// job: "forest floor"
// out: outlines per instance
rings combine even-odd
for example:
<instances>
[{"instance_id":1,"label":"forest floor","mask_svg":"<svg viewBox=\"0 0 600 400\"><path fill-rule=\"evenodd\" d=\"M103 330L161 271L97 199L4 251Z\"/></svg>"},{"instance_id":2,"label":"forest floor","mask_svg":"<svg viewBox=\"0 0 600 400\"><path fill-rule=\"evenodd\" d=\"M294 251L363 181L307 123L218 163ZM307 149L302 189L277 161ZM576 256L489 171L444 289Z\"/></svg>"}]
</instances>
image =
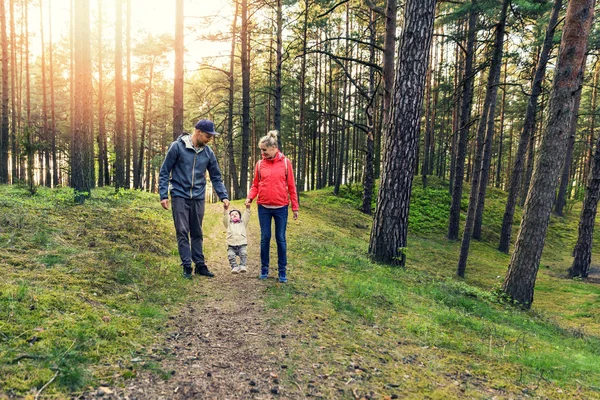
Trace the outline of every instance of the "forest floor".
<instances>
[{"instance_id":1,"label":"forest floor","mask_svg":"<svg viewBox=\"0 0 600 400\"><path fill-rule=\"evenodd\" d=\"M258 277L260 267L257 228L249 232L249 272L235 275L231 273L221 236L215 232L206 232L208 237L205 241L218 248L214 249L209 267L216 275L213 279L195 276L187 287L187 300L176 315L170 315L165 336L146 353L137 357L137 364L154 363L152 369L141 369L134 378L107 383L84 393L80 398L149 399L201 399L254 398L303 398L298 382L282 382L280 375L285 373L285 357L288 350L287 342L291 341L289 332L285 327L272 325L269 315L272 311L265 306L265 286L279 285L273 277L261 282ZM219 214L223 209L213 203L207 207L207 213Z\"/></svg>"},{"instance_id":2,"label":"forest floor","mask_svg":"<svg viewBox=\"0 0 600 400\"><path fill-rule=\"evenodd\" d=\"M495 250L506 193L492 189L488 195L482 241L473 241L465 280L453 276L461 243L445 240L449 197L445 183L433 180L427 190L414 186L406 270L373 263L366 257L371 217L356 211L361 197L358 188L344 187L340 196L333 196L329 189L301 194L300 220L288 222L289 284L280 284L273 278L259 281L259 228L254 207L249 230L249 273L232 276L227 261L221 204L208 204L205 220L205 254L216 277L182 280L170 213L160 209L155 195L133 191L114 192L111 188L97 189L84 206L73 206L69 189L41 190L33 197L20 188L0 186L0 357L0 399L70 398L93 399L272 399L276 398L409 399L600 399L600 286L593 280L565 279L577 233L578 203L573 202L565 217L552 217L538 276L533 310L525 311L504 303L496 291L502 281L510 257ZM600 265L596 252L593 265ZM272 260L277 256L272 242Z\"/></svg>"}]
</instances>

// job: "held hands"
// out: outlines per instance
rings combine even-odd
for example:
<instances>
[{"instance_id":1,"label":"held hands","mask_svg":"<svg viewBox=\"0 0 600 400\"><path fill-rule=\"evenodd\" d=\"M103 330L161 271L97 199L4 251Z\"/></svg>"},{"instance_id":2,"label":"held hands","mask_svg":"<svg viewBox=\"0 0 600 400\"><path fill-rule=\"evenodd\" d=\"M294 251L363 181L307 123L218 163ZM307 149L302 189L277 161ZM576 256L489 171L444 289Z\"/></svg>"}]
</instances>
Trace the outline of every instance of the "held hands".
<instances>
[{"instance_id":1,"label":"held hands","mask_svg":"<svg viewBox=\"0 0 600 400\"><path fill-rule=\"evenodd\" d=\"M249 209L251 206L252 200L248 198L244 201L246 202L244 203L247 209Z\"/></svg>"},{"instance_id":2,"label":"held hands","mask_svg":"<svg viewBox=\"0 0 600 400\"><path fill-rule=\"evenodd\" d=\"M162 207L166 210L170 209L169 208L169 201L168 199L164 199L160 201Z\"/></svg>"},{"instance_id":3,"label":"held hands","mask_svg":"<svg viewBox=\"0 0 600 400\"><path fill-rule=\"evenodd\" d=\"M223 204L224 210L228 210L230 203L228 199L224 199L226 200L223 200Z\"/></svg>"}]
</instances>

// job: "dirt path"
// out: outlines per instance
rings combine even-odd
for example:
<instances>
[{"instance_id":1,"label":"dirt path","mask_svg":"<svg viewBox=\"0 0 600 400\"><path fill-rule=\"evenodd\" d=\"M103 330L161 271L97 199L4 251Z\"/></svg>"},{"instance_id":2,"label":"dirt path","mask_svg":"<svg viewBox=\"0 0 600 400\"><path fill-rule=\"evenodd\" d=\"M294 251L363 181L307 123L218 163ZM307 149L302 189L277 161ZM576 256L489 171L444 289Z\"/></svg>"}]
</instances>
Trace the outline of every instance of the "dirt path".
<instances>
[{"instance_id":1,"label":"dirt path","mask_svg":"<svg viewBox=\"0 0 600 400\"><path fill-rule=\"evenodd\" d=\"M277 283L258 281L259 262L258 227L254 225L250 231L248 273L236 275L231 274L224 246L220 246L210 257L209 268L216 274L215 278L194 277L190 287L189 303L182 307L178 315L171 316L168 325L168 333L163 342L155 344L151 354L140 357L139 363L155 362L162 372L152 372L139 368L136 377L122 382L123 387L99 387L85 394L82 398L125 399L178 399L303 398L299 388L288 382L283 382L281 375L285 375L287 366L283 364L286 354L288 335L271 325L264 303L264 294L267 287ZM213 244L223 242L218 232L209 232L207 242ZM218 212L215 206L211 206L210 212ZM164 380L164 373L171 376Z\"/></svg>"}]
</instances>

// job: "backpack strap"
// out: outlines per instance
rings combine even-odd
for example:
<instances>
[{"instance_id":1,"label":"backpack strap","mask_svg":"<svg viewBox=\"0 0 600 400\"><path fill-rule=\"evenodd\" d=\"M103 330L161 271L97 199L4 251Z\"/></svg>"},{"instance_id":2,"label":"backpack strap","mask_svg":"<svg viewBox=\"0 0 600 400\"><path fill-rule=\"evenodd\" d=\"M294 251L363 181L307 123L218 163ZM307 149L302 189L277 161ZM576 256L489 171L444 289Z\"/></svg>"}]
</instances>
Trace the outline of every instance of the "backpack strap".
<instances>
[{"instance_id":1,"label":"backpack strap","mask_svg":"<svg viewBox=\"0 0 600 400\"><path fill-rule=\"evenodd\" d=\"M285 174L286 181L287 183L288 175L288 161L287 157L284 156ZM261 167L262 159L257 162L257 168L258 180L260 183L261 177L260 169Z\"/></svg>"}]
</instances>

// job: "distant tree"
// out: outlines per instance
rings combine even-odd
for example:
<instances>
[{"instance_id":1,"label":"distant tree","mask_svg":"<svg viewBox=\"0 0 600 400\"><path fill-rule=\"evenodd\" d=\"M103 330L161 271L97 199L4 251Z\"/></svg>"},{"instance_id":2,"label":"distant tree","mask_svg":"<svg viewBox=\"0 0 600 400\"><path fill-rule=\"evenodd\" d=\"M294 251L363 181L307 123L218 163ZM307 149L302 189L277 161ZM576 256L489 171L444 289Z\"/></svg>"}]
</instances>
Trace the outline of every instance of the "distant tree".
<instances>
[{"instance_id":1,"label":"distant tree","mask_svg":"<svg viewBox=\"0 0 600 400\"><path fill-rule=\"evenodd\" d=\"M241 158L239 193L241 198L245 198L247 193L249 156L250 117L250 72L249 43L248 38L249 34L248 25L248 4L247 0L241 0L241 22L242 26L241 31L241 54L242 76L242 148Z\"/></svg>"},{"instance_id":2,"label":"distant tree","mask_svg":"<svg viewBox=\"0 0 600 400\"><path fill-rule=\"evenodd\" d=\"M8 48L8 42L6 28L7 22L4 1L0 0L0 24L2 43L2 57L1 106L0 139L0 184L5 183L9 183L8 172L9 148L9 88L8 79L9 75L8 62L9 55Z\"/></svg>"},{"instance_id":3,"label":"distant tree","mask_svg":"<svg viewBox=\"0 0 600 400\"><path fill-rule=\"evenodd\" d=\"M510 0L503 0L500 16L496 29L493 52L488 78L485 98L483 108L483 114L480 119L477 134L477 139L475 159L471 183L471 189L468 209L458 265L456 275L464 277L471 238L476 222L476 213L479 207L483 208L483 203L481 197L485 197L485 188L487 184L487 177L483 153L487 151L489 159L492 159L490 154L494 120L494 115L498 84L501 70L507 12Z\"/></svg>"},{"instance_id":4,"label":"distant tree","mask_svg":"<svg viewBox=\"0 0 600 400\"><path fill-rule=\"evenodd\" d=\"M473 99L473 87L474 83L473 62L475 54L475 42L477 18L477 0L471 0L469 11L469 17L463 79L461 91L461 97L460 120L458 128L457 150L455 159L452 183L453 187L452 192L452 200L450 208L448 231L447 237L451 240L457 240L458 238L460 219L460 208L462 197L462 193L467 149L471 110Z\"/></svg>"},{"instance_id":5,"label":"distant tree","mask_svg":"<svg viewBox=\"0 0 600 400\"><path fill-rule=\"evenodd\" d=\"M381 181L378 196L377 206L370 238L369 253L374 260L404 266L406 258L405 251L407 244L408 217L417 149L426 72L432 36L436 0L407 0L405 4L404 27L398 51L399 57L395 84L391 118L386 132Z\"/></svg>"},{"instance_id":6,"label":"distant tree","mask_svg":"<svg viewBox=\"0 0 600 400\"><path fill-rule=\"evenodd\" d=\"M184 128L183 123L183 94L184 72L184 37L183 30L184 26L183 5L183 0L176 0L175 42L174 47L175 51L174 78L173 116L173 140L183 133Z\"/></svg>"},{"instance_id":7,"label":"distant tree","mask_svg":"<svg viewBox=\"0 0 600 400\"><path fill-rule=\"evenodd\" d=\"M91 65L89 0L77 0L74 7L74 16L76 21L74 34L75 38L74 49L75 96L77 100L74 105L74 112L71 148L71 185L75 191L75 199L76 203L82 203L89 194L91 189L90 174L89 170L90 166L88 162L92 150L88 139L91 135L92 125L92 82Z\"/></svg>"},{"instance_id":8,"label":"distant tree","mask_svg":"<svg viewBox=\"0 0 600 400\"><path fill-rule=\"evenodd\" d=\"M115 47L115 99L116 105L115 126L115 130L114 134L115 138L115 174L114 181L116 190L126 187L125 155L124 120L124 101L123 86L122 63L123 54L122 45L122 0L116 0Z\"/></svg>"},{"instance_id":9,"label":"distant tree","mask_svg":"<svg viewBox=\"0 0 600 400\"><path fill-rule=\"evenodd\" d=\"M582 89L578 86L594 12L594 0L571 0L568 4L561 43L548 105L548 116L544 125L544 133L535 166L518 237L515 244L515 248L502 288L509 297L526 308L530 308L533 301L534 289L550 215L554 201L559 172L565 157L564 149L566 145L570 121L574 106L576 92Z\"/></svg>"},{"instance_id":10,"label":"distant tree","mask_svg":"<svg viewBox=\"0 0 600 400\"><path fill-rule=\"evenodd\" d=\"M596 141L594 156L592 163L592 168L589 176L579 223L578 232L578 239L573 252L574 259L572 265L568 270L569 276L574 277L578 276L584 278L588 276L591 263L593 235L598 203L600 196L600 135Z\"/></svg>"}]
</instances>

